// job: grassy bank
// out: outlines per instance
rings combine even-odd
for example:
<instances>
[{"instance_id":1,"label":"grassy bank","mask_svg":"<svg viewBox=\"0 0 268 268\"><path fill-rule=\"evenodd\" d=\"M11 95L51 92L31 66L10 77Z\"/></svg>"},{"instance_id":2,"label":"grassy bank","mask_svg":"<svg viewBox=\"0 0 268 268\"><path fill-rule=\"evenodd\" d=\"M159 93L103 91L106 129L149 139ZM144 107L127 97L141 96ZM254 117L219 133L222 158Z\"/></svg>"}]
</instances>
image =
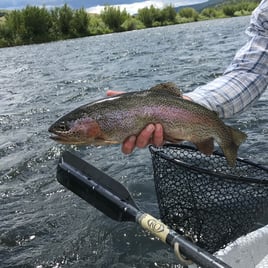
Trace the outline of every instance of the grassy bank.
<instances>
[{"instance_id":1,"label":"grassy bank","mask_svg":"<svg viewBox=\"0 0 268 268\"><path fill-rule=\"evenodd\" d=\"M15 10L7 12L0 10L0 47L4 47L30 44L47 42L89 36L117 32L127 31L176 24L205 20L238 16L250 15L260 1L247 1L241 0L239 1L229 1L223 4L203 9L199 12L192 8L182 8L178 12L170 5L160 10L152 6L144 8L139 10L137 15L132 16L124 10L110 6L106 6L100 15L94 14L88 14L85 9L72 10L67 4L60 8L49 9L32 6L28 6L21 10Z\"/></svg>"}]
</instances>

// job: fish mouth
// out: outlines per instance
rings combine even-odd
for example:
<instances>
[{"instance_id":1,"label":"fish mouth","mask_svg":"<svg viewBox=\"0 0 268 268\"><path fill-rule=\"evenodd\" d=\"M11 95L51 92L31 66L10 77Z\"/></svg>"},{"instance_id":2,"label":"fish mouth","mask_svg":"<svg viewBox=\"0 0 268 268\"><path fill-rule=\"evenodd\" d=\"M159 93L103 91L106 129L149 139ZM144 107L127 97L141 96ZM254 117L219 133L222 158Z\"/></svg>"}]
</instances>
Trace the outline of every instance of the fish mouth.
<instances>
[{"instance_id":1,"label":"fish mouth","mask_svg":"<svg viewBox=\"0 0 268 268\"><path fill-rule=\"evenodd\" d=\"M116 140L107 140L100 138L99 139L85 140L77 139L68 135L68 132L66 133L52 131L53 135L50 136L50 139L62 144L73 145L82 146L93 145L97 146L110 145L118 144L121 143Z\"/></svg>"},{"instance_id":2,"label":"fish mouth","mask_svg":"<svg viewBox=\"0 0 268 268\"><path fill-rule=\"evenodd\" d=\"M70 137L58 135L53 135L49 137L51 139L57 142L62 144L75 145L85 145L88 143L80 141L73 139L70 138Z\"/></svg>"},{"instance_id":3,"label":"fish mouth","mask_svg":"<svg viewBox=\"0 0 268 268\"><path fill-rule=\"evenodd\" d=\"M86 145L90 144L87 140L85 141L86 140L75 138L77 137L70 136L70 134L67 130L67 132L60 132L53 130L55 131L50 131L52 134L49 138L57 142L62 144L73 145Z\"/></svg>"},{"instance_id":4,"label":"fish mouth","mask_svg":"<svg viewBox=\"0 0 268 268\"><path fill-rule=\"evenodd\" d=\"M69 144L73 142L69 140L71 139L70 138L62 133L52 133L54 134L49 137L49 138L57 142L65 144Z\"/></svg>"},{"instance_id":5,"label":"fish mouth","mask_svg":"<svg viewBox=\"0 0 268 268\"><path fill-rule=\"evenodd\" d=\"M67 138L63 136L57 135L52 135L51 134L50 139L60 142L61 141L67 141Z\"/></svg>"},{"instance_id":6,"label":"fish mouth","mask_svg":"<svg viewBox=\"0 0 268 268\"><path fill-rule=\"evenodd\" d=\"M57 142L64 144L74 144L78 142L74 140L68 135L69 133L67 132L63 132L52 130L51 127L48 131L53 134L49 137L49 138Z\"/></svg>"}]
</instances>

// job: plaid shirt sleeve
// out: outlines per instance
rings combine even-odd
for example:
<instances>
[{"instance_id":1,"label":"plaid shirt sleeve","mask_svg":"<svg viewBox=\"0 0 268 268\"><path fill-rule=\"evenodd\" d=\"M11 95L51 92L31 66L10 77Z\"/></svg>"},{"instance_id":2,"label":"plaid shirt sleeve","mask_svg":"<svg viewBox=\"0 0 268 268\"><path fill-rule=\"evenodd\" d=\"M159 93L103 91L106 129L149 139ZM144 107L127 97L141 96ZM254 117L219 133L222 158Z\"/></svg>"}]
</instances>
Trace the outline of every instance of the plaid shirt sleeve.
<instances>
[{"instance_id":1,"label":"plaid shirt sleeve","mask_svg":"<svg viewBox=\"0 0 268 268\"><path fill-rule=\"evenodd\" d=\"M184 95L189 97L194 101L206 107L219 113L219 116L223 118L227 118L232 116L245 110L257 100L266 89L268 85L268 0L263 0L252 14L250 24L246 32L250 38L248 42L238 51L231 63L222 76L219 77L205 85L198 87L193 91Z\"/></svg>"}]
</instances>

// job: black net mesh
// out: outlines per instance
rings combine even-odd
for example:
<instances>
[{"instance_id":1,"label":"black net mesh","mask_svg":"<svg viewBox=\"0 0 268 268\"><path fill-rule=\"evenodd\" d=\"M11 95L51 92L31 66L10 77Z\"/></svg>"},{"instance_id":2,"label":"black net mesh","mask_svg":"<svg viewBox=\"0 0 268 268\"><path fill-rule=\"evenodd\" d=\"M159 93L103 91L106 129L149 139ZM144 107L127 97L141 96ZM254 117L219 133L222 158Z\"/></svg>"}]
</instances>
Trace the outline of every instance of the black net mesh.
<instances>
[{"instance_id":1,"label":"black net mesh","mask_svg":"<svg viewBox=\"0 0 268 268\"><path fill-rule=\"evenodd\" d=\"M224 156L218 152L210 156L206 156L190 146L169 144L160 148L150 147L153 162L155 186L157 195L160 212L160 216L163 222L176 231L190 237L194 241L201 247L212 253L223 247L228 243L245 234L255 229L259 221L264 217L268 207L268 169L255 164L246 160L238 159L235 167L231 168L227 163Z\"/></svg>"}]
</instances>

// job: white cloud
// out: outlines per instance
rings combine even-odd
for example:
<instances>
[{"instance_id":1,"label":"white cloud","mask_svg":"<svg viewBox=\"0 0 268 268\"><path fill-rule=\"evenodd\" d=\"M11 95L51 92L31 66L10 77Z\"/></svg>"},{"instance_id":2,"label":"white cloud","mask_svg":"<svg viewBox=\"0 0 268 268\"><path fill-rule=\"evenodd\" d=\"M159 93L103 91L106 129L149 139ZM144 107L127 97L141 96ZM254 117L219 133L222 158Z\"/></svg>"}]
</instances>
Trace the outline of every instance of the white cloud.
<instances>
[{"instance_id":1,"label":"white cloud","mask_svg":"<svg viewBox=\"0 0 268 268\"><path fill-rule=\"evenodd\" d=\"M149 7L152 5L156 8L162 9L166 6L171 4L175 7L191 5L200 3L209 1L207 0L191 0L193 1L185 0L147 0L149 1L131 3L131 4L112 5L110 5L115 7L119 6L121 10L126 9L127 12L132 15L137 13L139 8L140 9L145 8L145 7ZM104 8L104 6L102 6L98 5L98 6L87 8L88 13L93 13L100 14L101 12Z\"/></svg>"},{"instance_id":2,"label":"white cloud","mask_svg":"<svg viewBox=\"0 0 268 268\"><path fill-rule=\"evenodd\" d=\"M127 12L132 15L133 14L137 13L138 9L139 9L153 5L158 8L162 8L163 7L163 3L160 1L147 1L143 2L139 2L128 4L114 5L110 5L115 7L119 6L121 10L126 9ZM104 6L103 6L97 5L99 6L92 7L87 9L88 12L91 13L95 13L99 14L104 8Z\"/></svg>"}]
</instances>

